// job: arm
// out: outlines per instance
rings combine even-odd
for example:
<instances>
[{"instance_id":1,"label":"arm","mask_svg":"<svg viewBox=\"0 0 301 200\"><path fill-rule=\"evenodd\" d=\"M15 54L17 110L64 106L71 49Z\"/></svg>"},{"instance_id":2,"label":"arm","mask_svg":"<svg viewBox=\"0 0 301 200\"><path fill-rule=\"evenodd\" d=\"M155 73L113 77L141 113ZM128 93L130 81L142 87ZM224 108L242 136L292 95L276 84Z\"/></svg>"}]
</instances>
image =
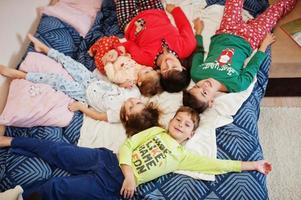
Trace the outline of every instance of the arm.
<instances>
[{"instance_id":1,"label":"arm","mask_svg":"<svg viewBox=\"0 0 301 200\"><path fill-rule=\"evenodd\" d=\"M68 105L69 110L74 112L79 110L80 111L87 115L89 117L96 120L104 121L108 121L107 114L103 112L99 112L94 110L90 108L85 106L85 105L80 102L79 102L76 101Z\"/></svg>"},{"instance_id":2,"label":"arm","mask_svg":"<svg viewBox=\"0 0 301 200\"><path fill-rule=\"evenodd\" d=\"M275 42L275 37L272 33L268 33L264 39L263 40L258 50L254 56L251 59L245 68L243 69L241 74L239 78L240 80L240 87L241 85L240 91L247 89L249 85L250 85L258 71L261 64L265 58L266 57L265 52L268 46Z\"/></svg>"},{"instance_id":3,"label":"arm","mask_svg":"<svg viewBox=\"0 0 301 200\"><path fill-rule=\"evenodd\" d=\"M262 173L263 174L267 175L268 173L272 171L272 167L271 163L270 163L265 160L260 160L258 161L242 161L241 164L242 171L254 171L254 170Z\"/></svg>"},{"instance_id":4,"label":"arm","mask_svg":"<svg viewBox=\"0 0 301 200\"><path fill-rule=\"evenodd\" d=\"M198 43L195 53L193 54L192 63L191 71L190 71L192 79L195 76L197 76L197 74L202 73L202 68L198 67L204 62L204 55L203 40L201 35L196 35L196 38Z\"/></svg>"},{"instance_id":5,"label":"arm","mask_svg":"<svg viewBox=\"0 0 301 200\"><path fill-rule=\"evenodd\" d=\"M241 73L238 78L237 85L238 89L237 87L236 91L229 91L232 92L238 92L247 89L252 82L258 71L260 67L260 66L266 57L266 55L265 53L261 51L257 51L254 55L250 60L247 65L241 72Z\"/></svg>"},{"instance_id":6,"label":"arm","mask_svg":"<svg viewBox=\"0 0 301 200\"><path fill-rule=\"evenodd\" d=\"M139 146L142 143L153 137L153 136L165 131L165 129L158 127L153 127L138 133L131 137L126 140L120 148L119 151L119 161L120 165L124 164L130 166L131 166L132 162L132 150Z\"/></svg>"},{"instance_id":7,"label":"arm","mask_svg":"<svg viewBox=\"0 0 301 200\"><path fill-rule=\"evenodd\" d=\"M210 158L193 153L186 150L184 150L183 155L184 153L184 157L182 161L180 162L179 167L180 170L185 170L201 172L207 174L214 174L212 175L222 174L230 172L241 172L241 161L222 160Z\"/></svg>"},{"instance_id":8,"label":"arm","mask_svg":"<svg viewBox=\"0 0 301 200\"><path fill-rule=\"evenodd\" d=\"M174 7L169 8L168 6L171 4L167 4L166 8L168 12L170 12L174 19L177 27L179 31L180 37L174 42L177 42L178 47L178 51L177 52L181 58L185 58L189 56L192 53L196 46L196 41L189 21L184 13L180 7L175 7L174 5L170 5Z\"/></svg>"},{"instance_id":9,"label":"arm","mask_svg":"<svg viewBox=\"0 0 301 200\"><path fill-rule=\"evenodd\" d=\"M141 48L138 46L137 46L135 42L131 41L127 41L121 44L126 48L126 50L137 63L149 66L153 66L153 59L154 59L150 53L146 51L146 49L145 48Z\"/></svg>"},{"instance_id":10,"label":"arm","mask_svg":"<svg viewBox=\"0 0 301 200\"><path fill-rule=\"evenodd\" d=\"M266 175L272 170L272 167L270 163L264 160L258 161L238 161L230 160L214 159L203 156L198 155L194 153L184 150L185 157L184 158L181 162L179 167L184 170L188 170L202 172L208 174L222 174L230 172L252 171L254 170L262 173Z\"/></svg>"},{"instance_id":11,"label":"arm","mask_svg":"<svg viewBox=\"0 0 301 200\"><path fill-rule=\"evenodd\" d=\"M193 66L198 66L204 62L204 52L203 39L201 34L203 30L204 26L204 24L202 20L199 19L201 18L196 18L193 22L194 24L194 28L196 36L195 37L197 41L197 47L195 52L193 56L192 65Z\"/></svg>"},{"instance_id":12,"label":"arm","mask_svg":"<svg viewBox=\"0 0 301 200\"><path fill-rule=\"evenodd\" d=\"M120 193L121 196L122 194L124 198L132 198L136 189L136 183L134 173L131 167L132 166L122 164L120 167L125 178L124 179Z\"/></svg>"}]
</instances>

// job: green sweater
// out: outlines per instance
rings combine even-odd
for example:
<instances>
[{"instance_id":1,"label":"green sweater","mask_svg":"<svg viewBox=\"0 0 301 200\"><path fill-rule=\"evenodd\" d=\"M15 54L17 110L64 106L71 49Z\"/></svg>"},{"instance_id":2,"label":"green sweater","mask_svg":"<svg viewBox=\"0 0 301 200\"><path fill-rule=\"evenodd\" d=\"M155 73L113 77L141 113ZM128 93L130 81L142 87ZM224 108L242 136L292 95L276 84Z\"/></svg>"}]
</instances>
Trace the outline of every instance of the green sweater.
<instances>
[{"instance_id":1,"label":"green sweater","mask_svg":"<svg viewBox=\"0 0 301 200\"><path fill-rule=\"evenodd\" d=\"M191 76L194 82L197 82L209 78L213 78L223 84L227 88L229 92L238 92L247 89L253 80L262 62L265 58L265 52L257 51L248 63L244 69L244 63L247 58L252 54L252 50L249 43L241 37L229 34L217 34L219 35L214 35L211 39L208 56L204 62L204 56L203 43L202 36L196 35L197 43L198 41L197 49L193 57L191 72Z\"/></svg>"},{"instance_id":2,"label":"green sweater","mask_svg":"<svg viewBox=\"0 0 301 200\"><path fill-rule=\"evenodd\" d=\"M187 150L169 135L167 134L166 130L159 127L153 127L139 133L126 140L119 150L119 163L128 165L132 167L136 180L137 185L150 181L158 177L176 170L185 170L202 172L208 174L221 174L234 171L239 173L241 170L241 162L239 161L224 160L212 159L198 155Z\"/></svg>"}]
</instances>

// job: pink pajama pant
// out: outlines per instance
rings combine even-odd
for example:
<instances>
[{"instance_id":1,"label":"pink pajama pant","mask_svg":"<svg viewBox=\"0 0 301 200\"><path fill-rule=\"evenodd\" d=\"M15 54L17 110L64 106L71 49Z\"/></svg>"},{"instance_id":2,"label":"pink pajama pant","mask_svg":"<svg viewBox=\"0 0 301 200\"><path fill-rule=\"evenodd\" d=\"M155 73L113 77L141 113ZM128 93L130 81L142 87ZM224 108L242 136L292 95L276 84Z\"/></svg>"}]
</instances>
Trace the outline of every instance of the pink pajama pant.
<instances>
[{"instance_id":1,"label":"pink pajama pant","mask_svg":"<svg viewBox=\"0 0 301 200\"><path fill-rule=\"evenodd\" d=\"M297 0L280 0L276 3L272 5L264 12L254 19L244 22L242 18L242 14L243 0L226 0L225 8L223 18L221 22L220 28L216 32L216 34L226 33L235 35L239 36L243 38L250 43L251 47L254 49L258 48L262 40L263 40L267 33L271 32L272 29L281 18L292 10L295 6Z\"/></svg>"}]
</instances>

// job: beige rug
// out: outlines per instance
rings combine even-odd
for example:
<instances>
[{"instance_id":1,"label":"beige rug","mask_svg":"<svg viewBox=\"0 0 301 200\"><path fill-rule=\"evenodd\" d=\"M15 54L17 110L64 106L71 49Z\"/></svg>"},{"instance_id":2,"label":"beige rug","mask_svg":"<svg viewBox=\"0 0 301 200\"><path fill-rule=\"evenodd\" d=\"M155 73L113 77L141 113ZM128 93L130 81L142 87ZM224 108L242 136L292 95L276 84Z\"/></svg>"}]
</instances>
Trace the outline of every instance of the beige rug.
<instances>
[{"instance_id":1,"label":"beige rug","mask_svg":"<svg viewBox=\"0 0 301 200\"><path fill-rule=\"evenodd\" d=\"M282 107L278 108L272 107L262 107L259 122L259 135L265 158L265 159L271 161L274 169L267 179L268 183L269 196L271 200L301 200L301 108L292 108Z\"/></svg>"}]
</instances>

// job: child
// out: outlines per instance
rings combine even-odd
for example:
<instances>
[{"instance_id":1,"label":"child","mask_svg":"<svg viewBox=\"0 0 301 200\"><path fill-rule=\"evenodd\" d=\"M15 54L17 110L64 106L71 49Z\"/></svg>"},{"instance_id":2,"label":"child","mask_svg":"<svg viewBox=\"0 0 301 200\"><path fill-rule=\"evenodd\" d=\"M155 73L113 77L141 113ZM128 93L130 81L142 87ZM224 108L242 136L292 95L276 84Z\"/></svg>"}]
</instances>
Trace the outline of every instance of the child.
<instances>
[{"instance_id":1,"label":"child","mask_svg":"<svg viewBox=\"0 0 301 200\"><path fill-rule=\"evenodd\" d=\"M89 49L89 54L94 57L95 63L98 70L107 76L110 81L122 87L126 88L130 88L137 84L143 96L152 96L162 92L162 89L160 83L160 73L147 66L138 64L132 59L130 55L125 52L125 48L121 44L118 37L114 36L105 36L96 41Z\"/></svg>"},{"instance_id":2,"label":"child","mask_svg":"<svg viewBox=\"0 0 301 200\"><path fill-rule=\"evenodd\" d=\"M181 9L172 4L167 4L166 7L167 12L171 13L174 18L177 27L173 26L163 8L163 6L160 0L154 0L150 1L144 0L141 1L131 0L126 1L122 0L116 0L116 9L117 17L121 30L124 30L126 40L123 44L127 52L129 52L134 60L141 64L149 66L153 66L153 68L159 68L161 72L161 84L164 90L168 92L179 92L188 86L190 79L188 70L184 67L180 61L180 59L185 59L191 55L196 46L196 42L190 23Z\"/></svg>"},{"instance_id":3,"label":"child","mask_svg":"<svg viewBox=\"0 0 301 200\"><path fill-rule=\"evenodd\" d=\"M204 62L204 57L203 46L201 33L202 29L202 22L198 19L194 20L194 25L196 33L196 38L198 42L197 51L193 57L191 72L191 76L196 85L191 89L183 93L183 104L191 107L202 113L207 107L211 107L217 91L226 92L238 92L246 89L252 82L262 62L266 56L264 53L268 46L275 41L275 37L269 33L276 24L279 19L292 10L297 1L293 0L280 0L275 4L271 6L263 13L254 19L244 22L241 15L243 3L243 0L227 0L225 6L224 14L221 23L220 28L216 31L216 35L212 36L208 56ZM258 50L249 62L247 66L243 68L245 59L249 57L253 51L260 45Z\"/></svg>"},{"instance_id":4,"label":"child","mask_svg":"<svg viewBox=\"0 0 301 200\"><path fill-rule=\"evenodd\" d=\"M110 151L104 148L98 149L83 148L64 143L57 143L49 141L29 138L15 138L0 136L0 147L11 147L13 152L18 153L34 154L46 161L51 165L65 170L72 174L70 177L54 177L43 183L37 183L23 188L25 198L33 192L38 192L46 199L103 199L104 195L107 199L119 199L119 192L125 198L129 198L133 196L135 189L138 185L152 180L158 177L176 170L188 170L197 171L209 174L221 174L229 172L238 172L248 170L255 170L267 175L271 170L271 164L264 160L258 161L237 161L212 159L201 156L188 151L181 144L192 136L199 123L199 116L194 110L188 107L181 107L171 121L168 128L168 132L164 129L157 127L150 128L127 139L120 149L119 154L119 159Z\"/></svg>"},{"instance_id":5,"label":"child","mask_svg":"<svg viewBox=\"0 0 301 200\"><path fill-rule=\"evenodd\" d=\"M75 111L79 110L95 120L107 121L112 123L116 122L120 122L120 118L119 118L121 106L126 104L130 104L134 101L133 107L136 109L132 110L127 110L126 114L130 120L134 116L147 119L147 122L136 125L142 129L140 129L135 126L130 128L136 131L140 131L158 124L159 112L157 108L152 105L144 105L139 99L135 101L135 98L140 97L140 91L135 87L129 89L121 88L109 82L99 79L81 64L53 49L49 48L31 35L28 36L34 44L35 48L38 52L43 52L63 65L64 67L73 78L74 80L65 79L64 77L58 74L37 73L31 72L26 73L18 70L0 66L0 74L12 78L22 78L37 83L43 83L48 84L55 89L63 92L78 101L84 102L93 107L91 108L86 106L79 102L75 102L69 105L70 111ZM126 125L124 124L126 129L127 129Z\"/></svg>"}]
</instances>

